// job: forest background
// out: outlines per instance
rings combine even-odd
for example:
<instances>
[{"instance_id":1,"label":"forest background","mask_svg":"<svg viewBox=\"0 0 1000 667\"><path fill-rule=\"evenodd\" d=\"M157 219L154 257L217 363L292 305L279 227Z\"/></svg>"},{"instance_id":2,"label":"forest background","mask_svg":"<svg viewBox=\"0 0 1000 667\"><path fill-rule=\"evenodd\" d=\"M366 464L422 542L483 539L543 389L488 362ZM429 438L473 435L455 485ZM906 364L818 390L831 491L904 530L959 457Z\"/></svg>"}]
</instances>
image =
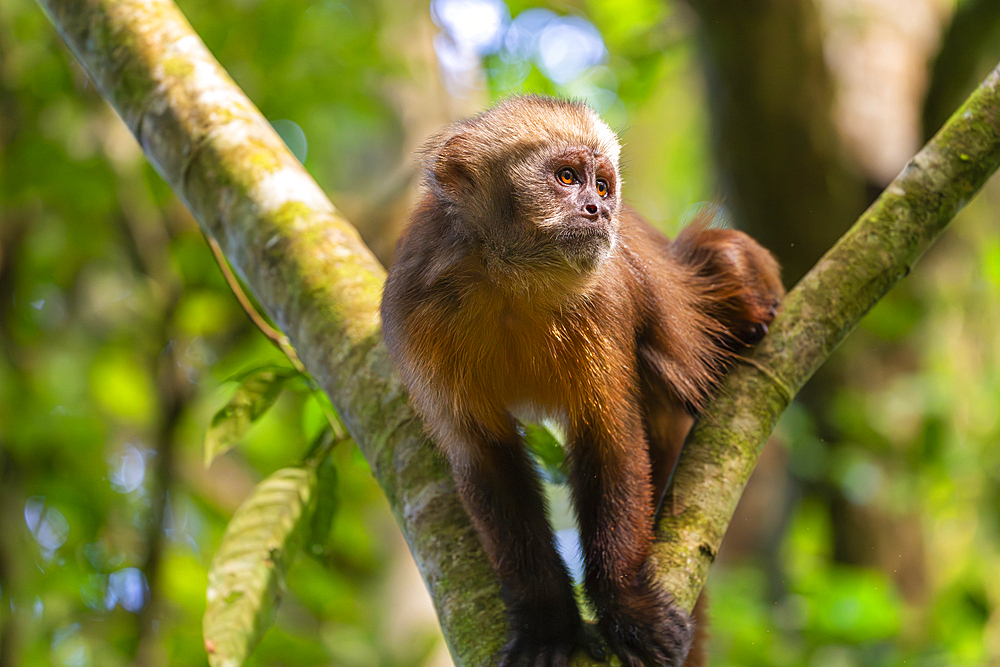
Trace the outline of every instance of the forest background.
<instances>
[{"instance_id":1,"label":"forest background","mask_svg":"<svg viewBox=\"0 0 1000 667\"><path fill-rule=\"evenodd\" d=\"M0 665L206 664L201 628L208 568L229 517L258 481L305 454L324 423L323 406L307 387L290 381L234 451L203 465L204 432L248 370L288 363L245 317L195 223L143 158L128 130L101 99L34 2L2 0L0 10ZM626 198L670 234L708 200L722 200L733 223L749 230L778 254L793 285L1000 57L1000 4L993 0L827 0L781 4L708 2L525 3L509 2L260 2L180 2L197 32L385 263L415 192L412 152L434 129L513 91L527 90L583 97L597 107L624 138ZM785 414L748 489L711 577L713 665L1000 665L1000 532L1000 218L1000 191L995 178L900 286L878 305ZM338 498L328 539L292 567L278 619L250 662L264 665L449 665L421 582L363 457L346 442L333 452ZM179 373L164 382L164 359Z\"/></svg>"}]
</instances>

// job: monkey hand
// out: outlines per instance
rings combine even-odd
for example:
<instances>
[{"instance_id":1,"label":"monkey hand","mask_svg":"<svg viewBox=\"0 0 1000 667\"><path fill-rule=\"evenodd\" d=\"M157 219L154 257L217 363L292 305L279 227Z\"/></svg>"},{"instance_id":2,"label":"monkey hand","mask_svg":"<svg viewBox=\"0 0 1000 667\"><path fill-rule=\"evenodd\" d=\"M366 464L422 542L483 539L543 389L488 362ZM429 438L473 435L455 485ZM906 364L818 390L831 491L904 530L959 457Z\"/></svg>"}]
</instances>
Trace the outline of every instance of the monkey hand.
<instances>
[{"instance_id":1,"label":"monkey hand","mask_svg":"<svg viewBox=\"0 0 1000 667\"><path fill-rule=\"evenodd\" d=\"M591 658L597 661L603 661L605 657L600 636L593 624L582 622L577 614L574 622L564 623L554 622L550 615L543 619L537 614L533 620L511 623L511 637L501 652L500 667L567 667L571 656L576 649L583 648Z\"/></svg>"},{"instance_id":2,"label":"monkey hand","mask_svg":"<svg viewBox=\"0 0 1000 667\"><path fill-rule=\"evenodd\" d=\"M611 649L620 659L624 667L680 667L689 651L694 633L694 624L688 615L673 603L669 594L655 587L650 587L627 596L600 617L598 623Z\"/></svg>"}]
</instances>

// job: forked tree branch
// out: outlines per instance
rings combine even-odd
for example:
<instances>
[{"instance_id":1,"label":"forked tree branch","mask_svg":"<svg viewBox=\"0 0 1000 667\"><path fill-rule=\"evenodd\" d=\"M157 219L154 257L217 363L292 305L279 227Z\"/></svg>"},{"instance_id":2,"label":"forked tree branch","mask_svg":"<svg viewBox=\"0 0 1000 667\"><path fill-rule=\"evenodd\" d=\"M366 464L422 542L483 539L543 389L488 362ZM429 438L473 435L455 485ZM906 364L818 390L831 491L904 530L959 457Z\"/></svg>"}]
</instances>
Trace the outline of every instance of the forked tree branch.
<instances>
[{"instance_id":1,"label":"forked tree branch","mask_svg":"<svg viewBox=\"0 0 1000 667\"><path fill-rule=\"evenodd\" d=\"M327 393L382 486L430 590L456 665L487 665L504 641L505 623L498 585L455 493L446 466L423 433L380 341L378 307L385 271L240 90L231 81L170 0L38 0L61 35L139 141L147 157L221 248L276 324L287 334L307 369ZM898 279L995 168L1000 157L1000 74L995 72L929 150L925 150L856 227L787 298L781 315L751 363L732 375L723 396L703 418L695 434L700 445L684 456L677 477L675 512L659 524L666 541L655 547L671 589L686 608L692 605L762 442L791 397L875 301Z\"/></svg>"}]
</instances>

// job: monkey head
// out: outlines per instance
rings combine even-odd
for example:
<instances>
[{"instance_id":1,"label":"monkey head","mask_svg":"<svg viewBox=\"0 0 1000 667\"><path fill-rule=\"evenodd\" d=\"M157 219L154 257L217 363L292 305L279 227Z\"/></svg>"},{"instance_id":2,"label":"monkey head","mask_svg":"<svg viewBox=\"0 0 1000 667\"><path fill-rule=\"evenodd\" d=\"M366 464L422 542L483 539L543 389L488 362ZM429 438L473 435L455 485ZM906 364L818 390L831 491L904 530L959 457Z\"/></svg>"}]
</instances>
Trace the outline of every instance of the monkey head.
<instances>
[{"instance_id":1,"label":"monkey head","mask_svg":"<svg viewBox=\"0 0 1000 667\"><path fill-rule=\"evenodd\" d=\"M585 274L600 265L614 250L618 236L621 180L619 169L620 146L616 135L586 104L548 98L527 96L511 98L480 115L453 125L428 141L423 150L427 188L441 203L463 233L480 246L484 263L523 269L566 268Z\"/></svg>"}]
</instances>

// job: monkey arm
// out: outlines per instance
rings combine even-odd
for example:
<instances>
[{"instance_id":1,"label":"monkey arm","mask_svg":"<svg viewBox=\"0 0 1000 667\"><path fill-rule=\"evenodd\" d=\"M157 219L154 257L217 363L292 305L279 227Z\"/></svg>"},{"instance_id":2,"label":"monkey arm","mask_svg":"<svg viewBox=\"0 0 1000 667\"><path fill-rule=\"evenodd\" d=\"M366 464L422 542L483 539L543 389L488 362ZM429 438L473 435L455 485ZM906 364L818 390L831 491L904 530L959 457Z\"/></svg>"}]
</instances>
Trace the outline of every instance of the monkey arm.
<instances>
[{"instance_id":1,"label":"monkey arm","mask_svg":"<svg viewBox=\"0 0 1000 667\"><path fill-rule=\"evenodd\" d=\"M641 664L679 666L690 649L693 627L689 618L656 583L647 559L652 537L652 488L650 482L650 464L639 407L634 399L619 399L618 404L604 404L605 409L582 415L570 429L570 468L585 560L586 585L597 614L598 624L611 647L626 667L637 667Z\"/></svg>"},{"instance_id":2,"label":"monkey arm","mask_svg":"<svg viewBox=\"0 0 1000 667\"><path fill-rule=\"evenodd\" d=\"M492 429L477 420L458 427L438 425L439 441L450 462L459 496L470 517L493 567L501 581L501 590L510 623L510 632L500 665L515 667L543 664L563 664L578 645L586 643L570 577L555 547L534 465L512 418L505 415L489 421L503 423L501 430Z\"/></svg>"}]
</instances>

